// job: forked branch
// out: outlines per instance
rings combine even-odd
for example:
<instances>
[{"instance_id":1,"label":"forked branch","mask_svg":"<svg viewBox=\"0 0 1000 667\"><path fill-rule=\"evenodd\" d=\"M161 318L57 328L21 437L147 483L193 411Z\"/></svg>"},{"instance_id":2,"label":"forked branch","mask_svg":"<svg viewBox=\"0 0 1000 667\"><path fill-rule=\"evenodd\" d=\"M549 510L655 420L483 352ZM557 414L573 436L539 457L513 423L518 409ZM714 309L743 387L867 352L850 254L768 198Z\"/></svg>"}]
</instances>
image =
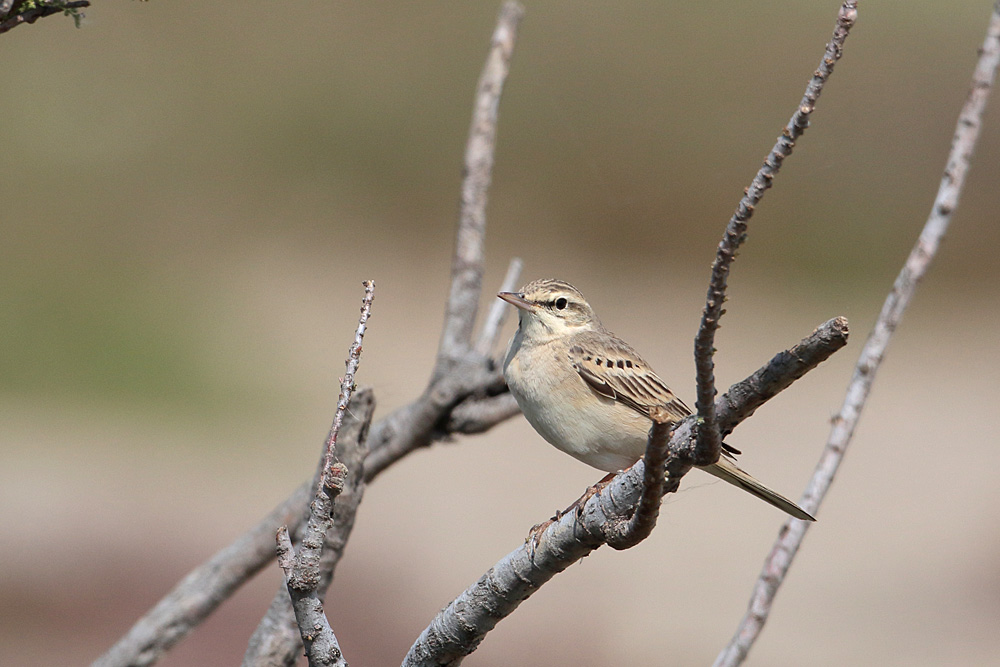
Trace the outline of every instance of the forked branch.
<instances>
[{"instance_id":1,"label":"forked branch","mask_svg":"<svg viewBox=\"0 0 1000 667\"><path fill-rule=\"evenodd\" d=\"M878 369L893 334L917 286L931 264L958 204L970 160L977 141L984 111L1000 60L1000 1L993 8L987 32L973 76L969 95L959 115L950 153L932 209L920 235L885 301L880 314L860 354L840 412L834 419L829 437L813 475L799 503L805 510L815 515L830 486L849 445ZM775 597L803 540L809 524L801 521L786 521L765 561L752 593L747 611L729 643L716 658L715 667L730 667L741 664L766 623Z\"/></svg>"},{"instance_id":2,"label":"forked branch","mask_svg":"<svg viewBox=\"0 0 1000 667\"><path fill-rule=\"evenodd\" d=\"M470 350L471 328L476 319L484 257L485 189L489 184L496 119L496 105L507 71L521 9L516 3L506 3L502 9L476 99L475 115L466 152L466 171L443 339L457 341L464 354L439 356L430 383L421 396L373 425L367 442L370 450L363 467L364 482L370 482L382 471L411 452L456 433L479 433L519 412L506 393L504 381L487 354ZM305 484L261 522L190 573L93 664L103 667L150 666L212 613L227 597L274 558L274 533L284 523L293 535L303 526L311 494ZM275 640L284 625L269 611L250 643L258 647L282 645L275 653L266 650L245 659L244 665L273 664L265 655L286 655L284 639ZM477 341L483 345L497 339L502 318L490 318ZM507 276L515 284L521 264L515 259Z\"/></svg>"}]
</instances>

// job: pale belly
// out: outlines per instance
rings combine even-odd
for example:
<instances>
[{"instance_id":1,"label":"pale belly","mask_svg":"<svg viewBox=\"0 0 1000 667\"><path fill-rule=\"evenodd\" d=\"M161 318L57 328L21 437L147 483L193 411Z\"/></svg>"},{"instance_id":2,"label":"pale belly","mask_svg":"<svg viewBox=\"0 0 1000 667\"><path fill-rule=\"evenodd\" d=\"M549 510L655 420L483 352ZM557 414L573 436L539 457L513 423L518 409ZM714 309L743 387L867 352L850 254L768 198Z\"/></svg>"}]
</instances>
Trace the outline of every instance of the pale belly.
<instances>
[{"instance_id":1,"label":"pale belly","mask_svg":"<svg viewBox=\"0 0 1000 667\"><path fill-rule=\"evenodd\" d=\"M544 373L525 372L521 364L538 363L542 355L549 354L541 345L527 353L523 348L516 357L507 361L505 371L509 387L528 421L544 439L559 449L587 464L604 471L613 472L629 467L644 453L651 421L624 405L593 392L566 361L548 366L554 372ZM530 381L523 379L526 374Z\"/></svg>"}]
</instances>

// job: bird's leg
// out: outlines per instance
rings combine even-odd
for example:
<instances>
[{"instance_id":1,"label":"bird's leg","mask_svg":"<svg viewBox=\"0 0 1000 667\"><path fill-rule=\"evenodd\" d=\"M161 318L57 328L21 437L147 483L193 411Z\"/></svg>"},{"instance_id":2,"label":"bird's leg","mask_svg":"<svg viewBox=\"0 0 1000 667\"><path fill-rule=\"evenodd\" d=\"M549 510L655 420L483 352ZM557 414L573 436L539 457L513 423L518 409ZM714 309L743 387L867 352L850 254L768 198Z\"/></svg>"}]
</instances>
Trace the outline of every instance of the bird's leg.
<instances>
[{"instance_id":1,"label":"bird's leg","mask_svg":"<svg viewBox=\"0 0 1000 667\"><path fill-rule=\"evenodd\" d=\"M617 473L611 472L586 490L583 495L564 510L560 511L557 510L555 515L548 520L532 527L525 541L528 545L533 557L534 548L543 532L553 523L559 520L571 511L575 511L578 515L582 512L585 505L592 497L598 493L615 477Z\"/></svg>"},{"instance_id":2,"label":"bird's leg","mask_svg":"<svg viewBox=\"0 0 1000 667\"><path fill-rule=\"evenodd\" d=\"M574 509L578 514L582 513L584 507L591 498L596 495L616 476L617 472L610 472L595 484L589 487L580 498L579 498L564 511L560 517Z\"/></svg>"}]
</instances>

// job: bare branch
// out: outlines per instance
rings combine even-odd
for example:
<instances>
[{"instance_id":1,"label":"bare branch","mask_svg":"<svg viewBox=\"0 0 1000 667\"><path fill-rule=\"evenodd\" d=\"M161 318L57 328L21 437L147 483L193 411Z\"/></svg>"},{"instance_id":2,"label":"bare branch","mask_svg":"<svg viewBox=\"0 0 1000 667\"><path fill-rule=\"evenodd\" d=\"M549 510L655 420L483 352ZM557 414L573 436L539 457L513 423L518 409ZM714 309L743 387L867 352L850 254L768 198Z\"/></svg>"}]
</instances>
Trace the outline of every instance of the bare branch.
<instances>
[{"instance_id":1,"label":"bare branch","mask_svg":"<svg viewBox=\"0 0 1000 667\"><path fill-rule=\"evenodd\" d=\"M523 15L523 8L515 2L506 2L501 9L495 31L492 36L490 52L478 83L474 108L465 155L460 215L452 264L452 279L439 350L439 360L448 359L469 349L474 322L477 313L483 273L487 191L491 181L499 100L508 72L518 25Z\"/></svg>"},{"instance_id":2,"label":"bare branch","mask_svg":"<svg viewBox=\"0 0 1000 667\"><path fill-rule=\"evenodd\" d=\"M627 523L637 507L644 487L645 463L641 460L619 475L587 501L580 512L568 512L555 520L530 544L523 545L506 556L436 616L412 646L403 663L404 667L426 667L457 664L475 649L489 631L548 580L605 543L606 526ZM756 386L772 396L826 359L846 343L846 329L841 329L843 336L827 335L832 327L827 323L795 347L807 369L787 361L791 352L777 355L770 363L739 385L734 386L716 407L730 429L747 417L768 397L752 395L748 388ZM679 423L671 434L668 446L667 477L662 493L674 492L678 487L681 478L691 467L691 454L696 446L692 426L697 418L692 416ZM766 384L759 380L769 378Z\"/></svg>"},{"instance_id":3,"label":"bare branch","mask_svg":"<svg viewBox=\"0 0 1000 667\"><path fill-rule=\"evenodd\" d=\"M917 286L932 262L957 206L981 125L982 117L1000 60L1000 1L994 5L988 29L973 76L970 93L960 113L947 163L931 212L917 241L886 299L878 319L860 355L839 414L835 417L828 440L812 477L799 503L807 512L816 513L846 452L878 369L893 334ZM789 520L782 528L764 564L751 596L747 611L729 643L715 660L715 667L727 667L741 664L766 623L774 599L803 540L809 523Z\"/></svg>"},{"instance_id":4,"label":"bare branch","mask_svg":"<svg viewBox=\"0 0 1000 667\"><path fill-rule=\"evenodd\" d=\"M488 368L481 357L474 356L458 359L445 375L434 381L416 401L393 412L374 426L370 438L371 452L365 462L366 481L370 481L386 468L411 452L448 436L447 426L449 414L460 404L470 397L489 396L505 390L503 375L496 370Z\"/></svg>"},{"instance_id":5,"label":"bare branch","mask_svg":"<svg viewBox=\"0 0 1000 667\"><path fill-rule=\"evenodd\" d=\"M447 433L475 434L485 432L497 424L513 416L520 414L521 410L512 394L504 393L499 395L477 400L469 399L455 407L451 412L445 429Z\"/></svg>"},{"instance_id":6,"label":"bare branch","mask_svg":"<svg viewBox=\"0 0 1000 667\"><path fill-rule=\"evenodd\" d=\"M320 579L317 589L322 600L330 584L353 527L357 509L362 499L365 487L363 466L367 451L367 435L375 406L374 394L370 389L361 388L352 397L337 439L338 458L348 467L349 472L345 486L334 507L333 526L326 534L326 542L319 565ZM286 586L282 584L278 589L266 613L250 638L243 662L244 667L276 667L293 665L302 653L302 641ZM318 466L316 480L323 472ZM320 456L320 467L325 459ZM303 503L303 515L307 511Z\"/></svg>"},{"instance_id":7,"label":"bare branch","mask_svg":"<svg viewBox=\"0 0 1000 667\"><path fill-rule=\"evenodd\" d=\"M736 417L749 409L748 416L760 406L827 358L834 352L847 344L849 333L848 321L843 317L836 317L822 324L809 336L793 347L776 355L769 363L744 380L732 386L717 403L716 411L721 434L728 435L744 416Z\"/></svg>"},{"instance_id":8,"label":"bare branch","mask_svg":"<svg viewBox=\"0 0 1000 667\"><path fill-rule=\"evenodd\" d=\"M359 365L363 339L373 302L375 285L373 280L364 281L365 293L362 302L361 313L353 342L349 350L345 374L341 381L341 390L332 426L325 443L325 451L323 469L324 474L333 469L336 458L336 439L342 425L345 412L355 388L354 378ZM317 491L317 495L323 495L323 489L329 487L324 480Z\"/></svg>"},{"instance_id":9,"label":"bare branch","mask_svg":"<svg viewBox=\"0 0 1000 667\"><path fill-rule=\"evenodd\" d=\"M508 314L511 310L506 303L498 299L494 299L479 335L475 349L478 354L487 357L491 355L499 340L501 330ZM498 292L511 292L517 289L523 264L521 259L516 257L510 260L507 272Z\"/></svg>"},{"instance_id":10,"label":"bare branch","mask_svg":"<svg viewBox=\"0 0 1000 667\"><path fill-rule=\"evenodd\" d=\"M364 281L365 291L358 326L349 352L334 420L324 448L321 482L310 505L310 513L305 532L298 549L294 549L286 526L277 532L277 555L279 564L284 572L287 587L310 667L321 665L340 667L347 666L335 635L324 612L322 598L325 592L320 590L322 578L321 561L328 532L334 527L334 503L345 487L348 469L337 457L336 443L354 388L354 377L359 366L363 340L374 297L374 281Z\"/></svg>"},{"instance_id":11,"label":"bare branch","mask_svg":"<svg viewBox=\"0 0 1000 667\"><path fill-rule=\"evenodd\" d=\"M697 464L707 465L717 461L721 450L721 436L714 410L716 392L714 374L714 338L722 315L729 272L738 249L746 237L749 219L780 168L784 159L790 155L796 141L809 125L809 119L824 85L842 54L843 45L857 17L856 1L848 0L841 7L832 39L827 46L822 60L809 83L801 102L751 183L728 224L713 264L710 284L700 326L695 339L695 350L697 393L696 407L699 418Z\"/></svg>"},{"instance_id":12,"label":"bare branch","mask_svg":"<svg viewBox=\"0 0 1000 667\"><path fill-rule=\"evenodd\" d=\"M317 589L320 579L319 561L322 555L326 532L333 526L332 512L335 498L343 488L348 469L336 460L330 469L325 471L322 477L324 485L323 491L316 494L311 505L311 514L304 537L297 552L293 548L287 528L283 526L277 533L277 560L284 573L288 591L310 666L327 665L338 667L348 667L326 615Z\"/></svg>"},{"instance_id":13,"label":"bare branch","mask_svg":"<svg viewBox=\"0 0 1000 667\"><path fill-rule=\"evenodd\" d=\"M57 2L43 3L17 14L9 16L3 16L12 8L14 3L5 1L0 6L0 34L7 32L20 25L33 23L37 20L44 17L59 13L73 16L78 18L78 10L91 6L89 0L75 0L63 2Z\"/></svg>"},{"instance_id":14,"label":"bare branch","mask_svg":"<svg viewBox=\"0 0 1000 667\"><path fill-rule=\"evenodd\" d=\"M273 559L275 554L274 535L283 524L294 535L300 532L321 472L318 466L314 480L305 482L290 496L256 525L191 572L148 612L113 646L93 663L94 667L145 666L153 664L206 618L225 600ZM343 456L360 483L364 473L362 463L367 450L364 445L374 408L374 398L371 391L362 389L354 394L338 437ZM348 521L341 513L350 507L348 497L355 497L360 503L360 491L353 488L350 477L348 487L335 508L336 529L327 542L340 547L330 547L338 560L354 520ZM281 591L289 611L288 596L283 586ZM301 641L295 628L296 653ZM324 552L324 558L331 555L329 550ZM357 456L356 470L353 460ZM255 664L281 664L261 662Z\"/></svg>"}]
</instances>

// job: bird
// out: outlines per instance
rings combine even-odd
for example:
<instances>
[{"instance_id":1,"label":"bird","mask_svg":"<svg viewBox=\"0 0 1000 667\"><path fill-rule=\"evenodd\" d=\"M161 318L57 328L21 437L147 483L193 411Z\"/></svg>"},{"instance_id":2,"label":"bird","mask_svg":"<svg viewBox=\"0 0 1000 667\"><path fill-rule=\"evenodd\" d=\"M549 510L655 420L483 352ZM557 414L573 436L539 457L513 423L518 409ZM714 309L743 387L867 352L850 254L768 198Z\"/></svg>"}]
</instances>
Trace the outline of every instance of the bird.
<instances>
[{"instance_id":1,"label":"bird","mask_svg":"<svg viewBox=\"0 0 1000 667\"><path fill-rule=\"evenodd\" d=\"M609 473L602 483L637 461L645 452L651 422L650 409L660 407L676 422L692 414L690 408L674 394L646 362L629 344L605 328L581 292L566 281L542 278L526 284L517 292L501 292L496 296L517 308L520 323L507 348L502 367L507 385L530 425L550 444L590 466ZM725 444L718 462L699 468L742 489L800 520L815 521L814 517L737 466L734 458L738 451Z\"/></svg>"}]
</instances>

